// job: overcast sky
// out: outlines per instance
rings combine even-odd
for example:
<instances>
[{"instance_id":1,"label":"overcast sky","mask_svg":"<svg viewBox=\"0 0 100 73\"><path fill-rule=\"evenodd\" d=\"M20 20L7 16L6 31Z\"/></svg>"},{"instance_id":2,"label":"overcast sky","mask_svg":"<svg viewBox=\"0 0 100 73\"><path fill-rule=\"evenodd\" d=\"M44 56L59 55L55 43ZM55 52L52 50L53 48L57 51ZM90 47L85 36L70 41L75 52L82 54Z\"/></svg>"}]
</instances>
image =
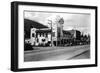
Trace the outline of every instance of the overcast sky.
<instances>
[{"instance_id":1,"label":"overcast sky","mask_svg":"<svg viewBox=\"0 0 100 73\"><path fill-rule=\"evenodd\" d=\"M48 19L55 19L58 14L61 18L62 16L64 20L63 28L64 30L68 30L75 29L79 30L85 34L89 34L88 33L90 34L90 21L91 15L90 14L86 14L72 13L58 13L50 12L52 13L48 12L31 12L25 11L24 15L25 13L24 17L27 19L33 20L41 23L45 25L46 25L47 18Z\"/></svg>"}]
</instances>

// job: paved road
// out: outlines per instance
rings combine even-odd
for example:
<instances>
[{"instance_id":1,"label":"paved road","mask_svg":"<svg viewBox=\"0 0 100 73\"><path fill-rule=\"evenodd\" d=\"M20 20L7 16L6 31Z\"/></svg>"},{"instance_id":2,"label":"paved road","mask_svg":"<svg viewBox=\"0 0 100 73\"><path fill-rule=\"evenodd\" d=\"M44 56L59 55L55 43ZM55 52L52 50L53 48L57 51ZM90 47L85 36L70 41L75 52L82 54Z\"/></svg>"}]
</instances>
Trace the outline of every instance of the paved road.
<instances>
[{"instance_id":1,"label":"paved road","mask_svg":"<svg viewBox=\"0 0 100 73\"><path fill-rule=\"evenodd\" d=\"M40 61L55 60L63 60L78 59L85 59L90 58L90 53L89 55L90 51L89 53L90 49L90 46L88 45L84 45L82 46L78 46L64 47L49 47L43 48L45 47L40 47L42 48L38 50L26 51L24 53L24 61Z\"/></svg>"}]
</instances>

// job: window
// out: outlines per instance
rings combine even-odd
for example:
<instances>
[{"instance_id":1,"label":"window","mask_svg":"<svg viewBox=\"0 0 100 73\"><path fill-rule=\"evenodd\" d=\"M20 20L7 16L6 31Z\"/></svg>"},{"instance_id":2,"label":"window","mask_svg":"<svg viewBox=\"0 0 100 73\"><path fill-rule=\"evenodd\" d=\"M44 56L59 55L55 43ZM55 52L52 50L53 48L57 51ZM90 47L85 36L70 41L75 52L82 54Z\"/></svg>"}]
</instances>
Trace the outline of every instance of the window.
<instances>
[{"instance_id":1,"label":"window","mask_svg":"<svg viewBox=\"0 0 100 73\"><path fill-rule=\"evenodd\" d=\"M32 37L34 37L35 36L33 32Z\"/></svg>"},{"instance_id":2,"label":"window","mask_svg":"<svg viewBox=\"0 0 100 73\"><path fill-rule=\"evenodd\" d=\"M41 34L40 32L40 36L41 38Z\"/></svg>"},{"instance_id":3,"label":"window","mask_svg":"<svg viewBox=\"0 0 100 73\"><path fill-rule=\"evenodd\" d=\"M44 38L44 33L42 33L43 35Z\"/></svg>"},{"instance_id":4,"label":"window","mask_svg":"<svg viewBox=\"0 0 100 73\"><path fill-rule=\"evenodd\" d=\"M39 42L39 39L37 39L37 42Z\"/></svg>"}]
</instances>

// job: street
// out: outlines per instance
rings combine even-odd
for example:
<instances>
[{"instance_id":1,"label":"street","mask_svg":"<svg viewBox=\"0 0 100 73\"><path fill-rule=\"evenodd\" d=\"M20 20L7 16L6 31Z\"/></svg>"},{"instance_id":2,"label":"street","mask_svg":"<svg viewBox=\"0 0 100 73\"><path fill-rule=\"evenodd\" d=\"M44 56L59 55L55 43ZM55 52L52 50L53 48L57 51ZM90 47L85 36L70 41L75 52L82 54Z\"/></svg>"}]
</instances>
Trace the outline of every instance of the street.
<instances>
[{"instance_id":1,"label":"street","mask_svg":"<svg viewBox=\"0 0 100 73\"><path fill-rule=\"evenodd\" d=\"M34 61L43 61L58 60L66 60L81 59L89 59L90 57L90 45L80 45L82 46L77 46L63 47L42 47L39 49L38 50L39 46L36 50L29 51L25 51L24 54L24 60L25 62Z\"/></svg>"}]
</instances>

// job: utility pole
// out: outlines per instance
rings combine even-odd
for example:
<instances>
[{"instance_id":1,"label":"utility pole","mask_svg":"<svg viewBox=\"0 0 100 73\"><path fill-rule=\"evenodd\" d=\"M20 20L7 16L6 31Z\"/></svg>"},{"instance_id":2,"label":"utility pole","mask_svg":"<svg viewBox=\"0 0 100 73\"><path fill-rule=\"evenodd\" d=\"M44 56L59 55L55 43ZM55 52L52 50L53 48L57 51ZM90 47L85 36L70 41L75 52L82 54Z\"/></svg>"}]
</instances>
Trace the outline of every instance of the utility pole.
<instances>
[{"instance_id":1,"label":"utility pole","mask_svg":"<svg viewBox=\"0 0 100 73\"><path fill-rule=\"evenodd\" d=\"M51 46L53 46L52 34L52 20L47 20L49 21L48 24L50 24L51 30Z\"/></svg>"}]
</instances>

